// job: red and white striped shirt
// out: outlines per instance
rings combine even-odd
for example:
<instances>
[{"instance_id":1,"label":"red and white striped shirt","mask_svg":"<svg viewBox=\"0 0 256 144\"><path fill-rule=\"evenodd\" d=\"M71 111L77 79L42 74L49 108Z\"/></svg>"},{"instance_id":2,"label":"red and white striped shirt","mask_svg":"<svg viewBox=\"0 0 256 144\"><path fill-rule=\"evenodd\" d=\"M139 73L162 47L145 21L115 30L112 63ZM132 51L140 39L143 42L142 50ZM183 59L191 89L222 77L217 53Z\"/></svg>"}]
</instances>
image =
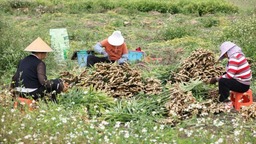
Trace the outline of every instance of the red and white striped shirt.
<instances>
[{"instance_id":1,"label":"red and white striped shirt","mask_svg":"<svg viewBox=\"0 0 256 144\"><path fill-rule=\"evenodd\" d=\"M252 78L252 74L249 63L248 62L244 55L239 53L236 53L229 58L227 67L226 72L227 73L220 77L222 78L226 78L231 79L231 78L235 79L241 83L246 85L250 85L251 80Z\"/></svg>"}]
</instances>

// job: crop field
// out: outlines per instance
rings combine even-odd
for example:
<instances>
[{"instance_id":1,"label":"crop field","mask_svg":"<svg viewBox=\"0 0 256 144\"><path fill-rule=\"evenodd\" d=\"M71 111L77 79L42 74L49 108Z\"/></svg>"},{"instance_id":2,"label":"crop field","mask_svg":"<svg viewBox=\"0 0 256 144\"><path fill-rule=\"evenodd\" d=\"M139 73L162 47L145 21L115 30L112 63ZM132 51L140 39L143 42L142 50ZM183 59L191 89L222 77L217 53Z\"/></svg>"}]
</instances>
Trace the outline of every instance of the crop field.
<instances>
[{"instance_id":1,"label":"crop field","mask_svg":"<svg viewBox=\"0 0 256 144\"><path fill-rule=\"evenodd\" d=\"M206 83L209 78L220 75L224 72L226 61L216 62L220 54L219 46L225 41L232 41L241 47L250 63L253 75L251 88L255 102L256 98L256 83L255 79L256 61L256 0L118 0L15 0L0 0L0 119L0 143L6 144L13 143L23 144L38 143L58 143L133 144L147 144L151 143L164 144L202 143L221 144L256 144L256 102L248 107L243 107L240 111L224 109L223 105L217 101L218 95L218 85L211 85ZM36 102L36 108L31 111L26 107L15 109L9 86L16 70L19 60L28 55L24 50L35 38L40 37L51 46L51 40L50 29L66 28L68 34L69 48L66 54L66 59L62 59L57 52L51 52L45 60L48 79L61 78L70 84L69 90L58 95L58 103L54 103L46 99ZM142 60L120 66L116 64L98 64L91 68L79 67L78 60L71 60L73 52L83 50L92 50L95 44L111 35L114 30L121 30L129 51L140 47L145 54Z\"/></svg>"}]
</instances>

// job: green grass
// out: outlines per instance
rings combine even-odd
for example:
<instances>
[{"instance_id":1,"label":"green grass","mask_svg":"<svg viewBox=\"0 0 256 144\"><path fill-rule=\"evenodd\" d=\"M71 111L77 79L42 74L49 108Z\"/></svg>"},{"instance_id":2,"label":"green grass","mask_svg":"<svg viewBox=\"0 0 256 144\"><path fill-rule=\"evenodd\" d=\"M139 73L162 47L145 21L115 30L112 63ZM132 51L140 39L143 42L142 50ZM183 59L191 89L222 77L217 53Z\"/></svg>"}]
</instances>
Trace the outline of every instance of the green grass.
<instances>
[{"instance_id":1,"label":"green grass","mask_svg":"<svg viewBox=\"0 0 256 144\"><path fill-rule=\"evenodd\" d=\"M254 28L255 17L251 17L256 1L243 1L231 0L227 2L222 0L212 1L196 0L190 1L186 0L178 1L161 0L157 1L152 0L144 1L135 0L127 1L109 0L108 2L99 0L79 0L75 1L63 0L1 0L0 5L0 32L3 36L0 40L0 81L1 87L9 84L14 73L19 60L28 54L23 51L27 45L39 36L50 44L49 28L66 28L69 36L70 50L68 57L70 58L73 51L93 49L94 44L107 37L115 30L121 30L129 49L133 50L139 46L149 56L163 58L163 62L144 63L145 67L140 70L143 78L152 77L160 79L165 89L167 89L166 82L171 79L170 75L172 71L176 70L180 63L190 55L192 51L198 48L210 49L216 53L216 59L219 54L219 45L226 39L234 40L242 47L246 47L245 54L253 57L255 33L251 32L244 32L243 30L249 31L249 28ZM194 117L182 121L175 126L161 122L167 118L167 114L164 105L170 94L167 90L163 93L155 96L141 94L125 99L113 98L101 92L88 88L73 87L66 93L59 95L59 104L48 103L40 102L40 108L36 111L21 113L17 110L12 110L12 102L7 88L0 88L0 143L17 143L21 142L28 143L99 143L183 143L256 143L256 133L254 129L255 119L245 122L239 113L232 113ZM46 59L48 79L58 77L60 72L68 71L77 75L85 69L79 68L77 61L66 60L64 67L55 62L53 53ZM206 89L212 88L206 85L199 85L192 91L197 100L202 100ZM255 94L255 79L251 88ZM242 24L246 17L248 24ZM139 67L135 63L131 67ZM255 70L255 64L251 67Z\"/></svg>"}]
</instances>

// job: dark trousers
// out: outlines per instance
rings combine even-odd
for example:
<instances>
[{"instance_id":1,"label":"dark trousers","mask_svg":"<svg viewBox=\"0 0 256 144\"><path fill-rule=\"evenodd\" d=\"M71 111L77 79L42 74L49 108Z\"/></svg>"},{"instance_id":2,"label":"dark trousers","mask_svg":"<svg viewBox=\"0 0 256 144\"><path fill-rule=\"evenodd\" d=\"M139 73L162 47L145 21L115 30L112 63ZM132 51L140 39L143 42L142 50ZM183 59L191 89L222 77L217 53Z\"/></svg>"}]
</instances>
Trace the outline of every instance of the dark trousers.
<instances>
[{"instance_id":1,"label":"dark trousers","mask_svg":"<svg viewBox=\"0 0 256 144\"><path fill-rule=\"evenodd\" d=\"M94 66L95 63L101 63L99 62L108 63L112 63L116 61L110 60L106 57L98 57L94 55L88 55L87 60L87 67L90 67Z\"/></svg>"},{"instance_id":2,"label":"dark trousers","mask_svg":"<svg viewBox=\"0 0 256 144\"><path fill-rule=\"evenodd\" d=\"M40 98L42 98L46 95L50 95L50 98L53 102L57 102L56 95L60 93L61 93L61 90L62 92L64 87L62 81L59 79L52 79L54 80L49 80L50 82L51 83L47 86L42 86L40 87L36 90L32 92L28 93L21 93L22 97L32 96L33 99L36 100Z\"/></svg>"},{"instance_id":3,"label":"dark trousers","mask_svg":"<svg viewBox=\"0 0 256 144\"><path fill-rule=\"evenodd\" d=\"M241 83L234 79L230 79L222 78L220 79L219 80L219 95L220 93L219 101L222 102L226 100L228 99L226 98L228 98L230 94L230 90L236 92L242 93L248 91L250 87L251 86L247 85Z\"/></svg>"}]
</instances>

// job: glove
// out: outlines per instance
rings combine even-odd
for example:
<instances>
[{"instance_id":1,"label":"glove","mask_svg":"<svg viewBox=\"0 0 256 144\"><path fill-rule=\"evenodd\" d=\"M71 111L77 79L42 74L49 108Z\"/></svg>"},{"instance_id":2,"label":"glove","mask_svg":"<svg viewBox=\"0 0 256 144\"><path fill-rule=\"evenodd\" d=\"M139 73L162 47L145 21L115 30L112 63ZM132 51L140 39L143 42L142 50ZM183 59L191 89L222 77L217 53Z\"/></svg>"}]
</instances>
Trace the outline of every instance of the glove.
<instances>
[{"instance_id":1,"label":"glove","mask_svg":"<svg viewBox=\"0 0 256 144\"><path fill-rule=\"evenodd\" d=\"M211 78L209 82L211 84L215 84L218 80L215 76L214 78Z\"/></svg>"},{"instance_id":2,"label":"glove","mask_svg":"<svg viewBox=\"0 0 256 144\"><path fill-rule=\"evenodd\" d=\"M101 55L102 53L103 55L103 57L108 57L108 53L106 51L102 51Z\"/></svg>"}]
</instances>

